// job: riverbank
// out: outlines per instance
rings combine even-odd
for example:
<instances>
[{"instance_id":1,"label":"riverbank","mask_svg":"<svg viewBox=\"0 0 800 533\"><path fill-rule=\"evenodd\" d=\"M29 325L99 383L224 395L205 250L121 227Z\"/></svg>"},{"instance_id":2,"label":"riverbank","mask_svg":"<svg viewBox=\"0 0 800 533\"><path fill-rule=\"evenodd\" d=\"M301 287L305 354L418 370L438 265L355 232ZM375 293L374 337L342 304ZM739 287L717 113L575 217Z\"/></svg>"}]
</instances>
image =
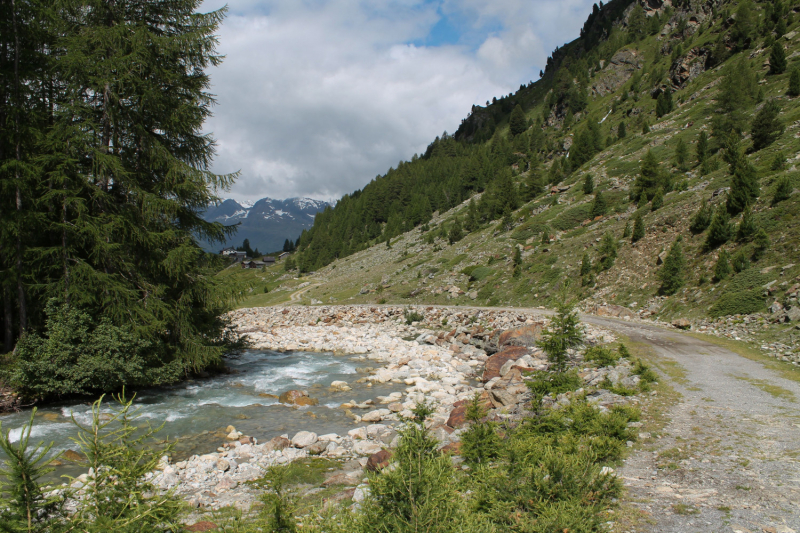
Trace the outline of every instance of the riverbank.
<instances>
[{"instance_id":1,"label":"riverbank","mask_svg":"<svg viewBox=\"0 0 800 533\"><path fill-rule=\"evenodd\" d=\"M307 430L281 436L264 443L238 433L232 420L229 434L216 451L173 463L165 460L151 479L160 489L172 489L197 509L214 509L231 505L247 510L261 491L248 482L261 478L266 468L312 457L338 461L341 467L329 473L323 485L331 488L340 487L337 497L358 499L364 468L370 468L387 460L389 452L397 443L398 429L417 403L426 402L435 410L427 425L442 447L457 454L465 421L466 403L478 393L493 420L513 422L529 414L530 393L525 383L525 372L550 368L545 355L535 344L549 320L535 311L499 310L465 310L453 308L383 306L379 307L345 306L257 308L234 311L229 317L256 350L356 353L363 370L370 372L357 381L374 386L389 383L406 385L403 391L361 402L346 401L339 407L349 415L354 427L343 434L316 434L313 420L308 421ZM583 363L581 351L573 351L570 358L586 384L589 400L603 410L617 404L639 401L635 396L623 397L598 385L602 384L635 388L640 381L628 360L604 369ZM604 328L585 324L586 346L613 342L614 336ZM302 410L316 402L312 391L283 391L283 401L297 401L296 409ZM572 392L545 399L547 405L568 405ZM335 380L326 386L345 391L353 384Z\"/></svg>"}]
</instances>

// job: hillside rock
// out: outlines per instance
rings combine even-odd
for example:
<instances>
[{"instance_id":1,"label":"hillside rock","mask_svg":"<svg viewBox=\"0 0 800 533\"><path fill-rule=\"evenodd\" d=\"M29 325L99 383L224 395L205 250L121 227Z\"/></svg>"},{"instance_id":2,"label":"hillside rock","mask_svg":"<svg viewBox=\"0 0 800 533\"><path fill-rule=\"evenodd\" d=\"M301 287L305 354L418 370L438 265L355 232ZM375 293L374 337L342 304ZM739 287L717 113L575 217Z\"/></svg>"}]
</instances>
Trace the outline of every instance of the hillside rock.
<instances>
[{"instance_id":1,"label":"hillside rock","mask_svg":"<svg viewBox=\"0 0 800 533\"><path fill-rule=\"evenodd\" d=\"M602 97L617 90L623 85L633 76L634 72L642 68L644 61L639 51L628 49L623 49L616 53L609 62L609 63L596 77L594 82L591 87L591 92L593 96Z\"/></svg>"},{"instance_id":2,"label":"hillside rock","mask_svg":"<svg viewBox=\"0 0 800 533\"><path fill-rule=\"evenodd\" d=\"M685 55L677 59L673 64L670 71L669 78L674 88L679 89L683 88L706 70L710 56L710 50L706 48L701 48L697 47L692 49Z\"/></svg>"},{"instance_id":3,"label":"hillside rock","mask_svg":"<svg viewBox=\"0 0 800 533\"><path fill-rule=\"evenodd\" d=\"M542 327L542 323L534 323L517 328L504 331L499 337L498 342L498 346L514 346L533 347L541 337Z\"/></svg>"},{"instance_id":4,"label":"hillside rock","mask_svg":"<svg viewBox=\"0 0 800 533\"><path fill-rule=\"evenodd\" d=\"M530 353L527 348L518 346L511 346L505 348L500 352L490 357L486 360L485 367L482 377L483 382L487 382L494 378L499 378L502 367L509 361L515 361Z\"/></svg>"}]
</instances>

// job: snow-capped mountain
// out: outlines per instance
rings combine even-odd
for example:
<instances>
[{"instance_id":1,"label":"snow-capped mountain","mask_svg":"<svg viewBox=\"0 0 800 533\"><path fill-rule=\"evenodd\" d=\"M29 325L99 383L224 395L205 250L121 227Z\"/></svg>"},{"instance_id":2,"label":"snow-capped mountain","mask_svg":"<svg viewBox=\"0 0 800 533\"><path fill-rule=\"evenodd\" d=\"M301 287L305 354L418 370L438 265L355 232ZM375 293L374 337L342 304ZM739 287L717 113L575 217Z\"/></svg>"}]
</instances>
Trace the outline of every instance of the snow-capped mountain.
<instances>
[{"instance_id":1,"label":"snow-capped mountain","mask_svg":"<svg viewBox=\"0 0 800 533\"><path fill-rule=\"evenodd\" d=\"M216 251L227 246L241 246L244 239L248 239L252 248L257 248L262 252L269 252L281 250L286 239L296 240L303 230L312 227L315 215L330 204L326 202L309 198L291 198L284 200L264 198L254 203L227 199L218 204L210 206L203 216L205 220L230 225L239 224L237 231L224 245L203 243L204 247L210 251Z\"/></svg>"}]
</instances>

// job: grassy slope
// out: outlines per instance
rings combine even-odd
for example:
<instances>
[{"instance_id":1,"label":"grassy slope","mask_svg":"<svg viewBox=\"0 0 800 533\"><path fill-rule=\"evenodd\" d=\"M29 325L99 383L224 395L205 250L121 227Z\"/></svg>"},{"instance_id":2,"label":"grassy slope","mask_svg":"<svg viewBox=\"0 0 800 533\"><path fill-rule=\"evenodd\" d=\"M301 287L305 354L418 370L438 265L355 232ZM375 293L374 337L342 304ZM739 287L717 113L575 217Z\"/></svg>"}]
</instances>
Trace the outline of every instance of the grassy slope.
<instances>
[{"instance_id":1,"label":"grassy slope","mask_svg":"<svg viewBox=\"0 0 800 533\"><path fill-rule=\"evenodd\" d=\"M587 121L603 119L616 101L616 110L604 122L604 136L624 118L629 136L607 148L561 184L571 188L557 195L559 203L534 216L535 209L551 202L551 197L540 198L516 211L517 228L509 232L498 232L496 222L452 245L440 239L427 245L419 228L396 239L389 250L384 243L340 260L304 279L290 279L278 264L265 272L228 271L223 275L234 275L253 283L252 295L242 307L269 305L288 301L291 291L273 291L278 286L293 288L304 282L321 283L304 293L301 302L346 303L387 303L528 306L551 305L565 279L571 280L571 291L584 301L613 303L638 308L658 300L662 319L677 316L702 317L735 279L716 284L700 282L702 276L710 280L717 252L703 253L701 247L706 235L693 236L688 230L689 219L704 198L710 199L714 191L730 185L727 167L721 160L718 170L702 177L697 167L681 173L673 167L674 149L679 137L688 143L692 160L699 131L710 131L718 83L724 66L705 72L673 96L677 108L659 122L655 115L655 100L650 97L649 73L669 70L670 57L658 53L663 43L654 36L633 45L647 60L639 94L621 102L622 89L591 102L587 115L563 135L577 134ZM754 267L755 273L768 266L778 267L757 278L759 285L774 280L791 282L800 272L800 194L770 208L773 184L784 173L770 171L770 164L779 151L789 158L787 173L800 185L794 166L799 147L800 100L785 97L789 75L766 76L769 50L750 50L766 97L779 99L786 131L775 144L748 157L760 172L762 194L755 208L757 222L767 230L773 246ZM608 230L620 240L626 223L632 220L637 208L628 201L628 190L638 174L639 164L647 149L651 148L663 167L673 171L676 183L686 179L688 191L667 193L663 207L655 212L643 207L648 236L634 245L622 240L615 267L598 275L596 288L581 288L578 270L584 252L595 258L599 238ZM666 299L657 298L657 255L669 247L678 234L684 236L684 249L688 262L686 286L676 295ZM612 215L583 226L591 196L584 195L581 185L584 173L593 173L597 190L603 190ZM713 45L720 29L718 25L684 43L684 48ZM786 42L790 69L800 65L800 40L800 35ZM472 282L460 271L470 265L488 266L492 270L482 280ZM524 246L522 276L511 277L513 246ZM465 204L434 218L431 227L445 224L465 208ZM467 295L452 297L438 290L454 286L478 295L474 300ZM546 224L559 239L549 245L541 244L540 232ZM531 118L542 116L541 104L527 111ZM641 122L648 121L652 132L642 135ZM798 263L781 275L781 266ZM740 246L731 242L725 247L732 252ZM724 201L724 195L718 195L713 202ZM373 292L359 294L363 287ZM272 291L264 295L264 285Z\"/></svg>"}]
</instances>

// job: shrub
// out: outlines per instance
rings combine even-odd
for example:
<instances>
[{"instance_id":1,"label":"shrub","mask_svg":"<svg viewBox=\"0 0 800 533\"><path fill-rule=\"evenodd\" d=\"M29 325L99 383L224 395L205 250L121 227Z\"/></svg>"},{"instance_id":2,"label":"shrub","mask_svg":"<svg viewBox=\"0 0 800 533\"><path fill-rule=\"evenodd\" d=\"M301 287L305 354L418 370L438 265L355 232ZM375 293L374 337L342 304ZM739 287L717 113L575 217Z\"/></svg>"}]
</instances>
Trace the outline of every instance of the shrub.
<instances>
[{"instance_id":1,"label":"shrub","mask_svg":"<svg viewBox=\"0 0 800 533\"><path fill-rule=\"evenodd\" d=\"M753 261L759 261L770 245L770 241L768 236L765 230L762 228L757 231L754 241L756 246L755 246L752 257Z\"/></svg>"},{"instance_id":2,"label":"shrub","mask_svg":"<svg viewBox=\"0 0 800 533\"><path fill-rule=\"evenodd\" d=\"M494 422L482 420L486 417L487 410L481 403L480 394L476 393L467 407L466 419L472 423L467 430L461 435L461 455L469 465L474 466L480 464L485 464L495 459L499 456L501 441L496 431Z\"/></svg>"},{"instance_id":3,"label":"shrub","mask_svg":"<svg viewBox=\"0 0 800 533\"><path fill-rule=\"evenodd\" d=\"M632 370L633 374L638 375L643 382L648 383L653 383L657 381L658 377L656 373L650 369L651 368L639 359L634 359L634 365Z\"/></svg>"},{"instance_id":4,"label":"shrub","mask_svg":"<svg viewBox=\"0 0 800 533\"><path fill-rule=\"evenodd\" d=\"M773 43L770 55L770 74L777 75L784 73L787 67L787 61L784 48L779 39Z\"/></svg>"},{"instance_id":5,"label":"shrub","mask_svg":"<svg viewBox=\"0 0 800 533\"><path fill-rule=\"evenodd\" d=\"M592 205L591 210L591 218L595 218L599 216L603 216L607 213L608 207L606 202L602 194L602 191L598 191L595 195Z\"/></svg>"},{"instance_id":6,"label":"shrub","mask_svg":"<svg viewBox=\"0 0 800 533\"><path fill-rule=\"evenodd\" d=\"M716 248L730 240L733 230L726 212L724 208L721 206L716 210L711 222L704 246L706 250L710 250Z\"/></svg>"},{"instance_id":7,"label":"shrub","mask_svg":"<svg viewBox=\"0 0 800 533\"><path fill-rule=\"evenodd\" d=\"M584 178L583 189L584 194L588 195L593 193L594 189L594 185L593 176L590 174L586 174Z\"/></svg>"},{"instance_id":8,"label":"shrub","mask_svg":"<svg viewBox=\"0 0 800 533\"><path fill-rule=\"evenodd\" d=\"M737 230L737 236L736 234L737 241L742 242L749 240L758 231L758 227L756 224L753 216L751 210L748 208L744 211L742 219L739 224Z\"/></svg>"},{"instance_id":9,"label":"shrub","mask_svg":"<svg viewBox=\"0 0 800 533\"><path fill-rule=\"evenodd\" d=\"M424 321L424 315L410 309L406 309L404 312L404 317L407 325L411 325L414 322L420 322Z\"/></svg>"},{"instance_id":10,"label":"shrub","mask_svg":"<svg viewBox=\"0 0 800 533\"><path fill-rule=\"evenodd\" d=\"M584 359L587 361L596 363L598 367L614 366L619 361L620 355L605 347L594 346L596 347L589 348L584 355Z\"/></svg>"},{"instance_id":11,"label":"shrub","mask_svg":"<svg viewBox=\"0 0 800 533\"><path fill-rule=\"evenodd\" d=\"M601 272L609 269L613 267L618 251L618 244L616 240L610 232L607 232L603 235L601 243L598 249L599 258L597 263L598 269Z\"/></svg>"},{"instance_id":12,"label":"shrub","mask_svg":"<svg viewBox=\"0 0 800 533\"><path fill-rule=\"evenodd\" d=\"M488 267L476 267L470 275L470 280L474 282L477 281L481 281L485 279L494 273L494 270Z\"/></svg>"},{"instance_id":13,"label":"shrub","mask_svg":"<svg viewBox=\"0 0 800 533\"><path fill-rule=\"evenodd\" d=\"M774 99L766 102L753 119L751 130L751 135L753 143L753 149L756 151L760 150L773 143L784 131L784 127L779 119L780 111L780 107Z\"/></svg>"},{"instance_id":14,"label":"shrub","mask_svg":"<svg viewBox=\"0 0 800 533\"><path fill-rule=\"evenodd\" d=\"M120 390L124 386L163 384L177 380L181 373L179 367L160 367L162 362L153 360L151 343L125 328L113 325L108 319L102 319L97 323L86 313L51 299L46 308L47 317L44 337L34 333L24 335L17 345L17 359L10 376L11 383L27 397L44 398L69 394L89 394Z\"/></svg>"},{"instance_id":15,"label":"shrub","mask_svg":"<svg viewBox=\"0 0 800 533\"><path fill-rule=\"evenodd\" d=\"M796 66L791 72L789 80L788 95L792 97L800 96L800 70Z\"/></svg>"},{"instance_id":16,"label":"shrub","mask_svg":"<svg viewBox=\"0 0 800 533\"><path fill-rule=\"evenodd\" d=\"M762 290L748 290L746 291L730 292L722 295L712 306L709 311L710 316L716 318L723 316L739 314L749 314L763 311L765 307L765 302L762 296Z\"/></svg>"},{"instance_id":17,"label":"shrub","mask_svg":"<svg viewBox=\"0 0 800 533\"><path fill-rule=\"evenodd\" d=\"M565 372L555 372L541 371L533 372L529 377L531 378L526 383L532 394L532 405L535 407L539 406L543 397L552 394L555 396L562 393L574 391L583 386L583 381L578 374L576 370L572 370Z\"/></svg>"},{"instance_id":18,"label":"shrub","mask_svg":"<svg viewBox=\"0 0 800 533\"><path fill-rule=\"evenodd\" d=\"M793 188L791 180L789 176L785 175L779 179L776 185L772 201L773 206L785 200L789 199L793 191Z\"/></svg>"},{"instance_id":19,"label":"shrub","mask_svg":"<svg viewBox=\"0 0 800 533\"><path fill-rule=\"evenodd\" d=\"M618 349L618 353L621 358L625 358L627 359L631 357L631 353L627 347L624 343L620 343Z\"/></svg>"},{"instance_id":20,"label":"shrub","mask_svg":"<svg viewBox=\"0 0 800 533\"><path fill-rule=\"evenodd\" d=\"M733 269L737 274L742 272L748 269L750 265L746 255L745 255L744 251L740 249L733 256L731 261L731 265Z\"/></svg>"},{"instance_id":21,"label":"shrub","mask_svg":"<svg viewBox=\"0 0 800 533\"><path fill-rule=\"evenodd\" d=\"M634 243L644 238L645 234L645 228L643 218L641 214L642 213L638 213L635 218L633 231L632 235L631 240Z\"/></svg>"}]
</instances>

